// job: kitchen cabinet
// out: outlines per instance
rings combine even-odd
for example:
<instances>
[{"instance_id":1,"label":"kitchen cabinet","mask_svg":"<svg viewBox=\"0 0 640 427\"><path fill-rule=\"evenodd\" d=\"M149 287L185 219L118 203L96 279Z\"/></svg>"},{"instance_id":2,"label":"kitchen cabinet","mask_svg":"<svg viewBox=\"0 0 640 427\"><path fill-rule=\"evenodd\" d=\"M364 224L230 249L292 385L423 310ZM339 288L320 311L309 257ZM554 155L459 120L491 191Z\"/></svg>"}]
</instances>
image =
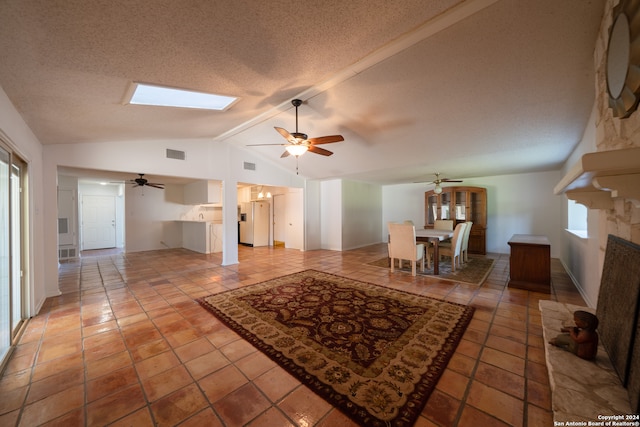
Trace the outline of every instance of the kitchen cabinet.
<instances>
[{"instance_id":1,"label":"kitchen cabinet","mask_svg":"<svg viewBox=\"0 0 640 427\"><path fill-rule=\"evenodd\" d=\"M202 180L184 185L184 191L183 200L185 204L195 205L204 204L217 204L221 203L221 183L218 181L212 181Z\"/></svg>"},{"instance_id":2,"label":"kitchen cabinet","mask_svg":"<svg viewBox=\"0 0 640 427\"><path fill-rule=\"evenodd\" d=\"M487 205L486 189L481 187L461 186L442 187L440 195L433 190L425 192L425 228L433 228L436 219L454 220L454 226L461 222L472 221L473 225L469 236L468 249L470 253L486 254Z\"/></svg>"}]
</instances>

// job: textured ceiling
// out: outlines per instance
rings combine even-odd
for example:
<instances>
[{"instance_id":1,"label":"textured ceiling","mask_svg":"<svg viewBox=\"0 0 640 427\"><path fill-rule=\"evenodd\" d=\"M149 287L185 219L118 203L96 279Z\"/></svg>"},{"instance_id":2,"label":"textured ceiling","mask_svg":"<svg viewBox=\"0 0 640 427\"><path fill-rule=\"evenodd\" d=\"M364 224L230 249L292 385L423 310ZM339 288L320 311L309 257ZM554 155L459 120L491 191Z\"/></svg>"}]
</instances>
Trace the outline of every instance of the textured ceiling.
<instances>
[{"instance_id":1,"label":"textured ceiling","mask_svg":"<svg viewBox=\"0 0 640 427\"><path fill-rule=\"evenodd\" d=\"M42 144L77 143L160 139L211 138L212 143L252 144L284 142L273 126L295 131L295 116L289 100L298 97L306 101L299 109L299 129L311 137L339 133L345 136L345 142L322 146L336 153L330 158L307 153L299 159L300 175L321 179L342 177L386 184L427 180L437 170L452 178L547 170L558 168L581 138L594 98L593 53L605 0L411 0L233 1L117 0L88 2L84 0L0 0L0 84ZM237 96L241 99L225 113L124 104L125 94L133 80ZM283 147L246 147L293 171L296 167L294 158L279 159Z\"/></svg>"}]
</instances>

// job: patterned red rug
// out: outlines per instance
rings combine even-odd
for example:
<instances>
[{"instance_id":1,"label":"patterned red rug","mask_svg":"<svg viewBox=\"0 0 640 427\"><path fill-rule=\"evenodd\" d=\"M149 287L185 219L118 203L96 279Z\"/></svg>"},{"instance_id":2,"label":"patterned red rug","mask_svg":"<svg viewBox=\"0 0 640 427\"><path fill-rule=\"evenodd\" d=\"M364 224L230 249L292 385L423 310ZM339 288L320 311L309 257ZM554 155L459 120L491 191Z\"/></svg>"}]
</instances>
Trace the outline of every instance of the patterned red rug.
<instances>
[{"instance_id":1,"label":"patterned red rug","mask_svg":"<svg viewBox=\"0 0 640 427\"><path fill-rule=\"evenodd\" d=\"M411 426L415 422L452 355L473 315L472 307L430 298L313 270L307 270L253 285L201 298L197 301L245 339L319 395L363 426Z\"/></svg>"}]
</instances>

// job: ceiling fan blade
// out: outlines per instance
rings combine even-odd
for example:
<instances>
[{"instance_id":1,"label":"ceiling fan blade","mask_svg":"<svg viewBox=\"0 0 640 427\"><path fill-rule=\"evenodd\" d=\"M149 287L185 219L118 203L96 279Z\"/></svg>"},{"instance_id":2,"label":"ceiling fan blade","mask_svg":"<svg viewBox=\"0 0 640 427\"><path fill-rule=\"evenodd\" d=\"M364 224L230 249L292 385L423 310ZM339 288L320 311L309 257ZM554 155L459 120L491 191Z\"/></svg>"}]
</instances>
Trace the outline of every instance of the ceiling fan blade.
<instances>
[{"instance_id":1,"label":"ceiling fan blade","mask_svg":"<svg viewBox=\"0 0 640 427\"><path fill-rule=\"evenodd\" d=\"M282 128L278 127L274 127L278 133L280 133L285 139L291 143L295 143L297 142L295 138L286 130Z\"/></svg>"},{"instance_id":2,"label":"ceiling fan blade","mask_svg":"<svg viewBox=\"0 0 640 427\"><path fill-rule=\"evenodd\" d=\"M461 180L456 180L444 179L440 182L464 182Z\"/></svg>"},{"instance_id":3,"label":"ceiling fan blade","mask_svg":"<svg viewBox=\"0 0 640 427\"><path fill-rule=\"evenodd\" d=\"M160 189L164 189L163 184L157 184L151 183L147 183L146 186L150 186L151 187Z\"/></svg>"},{"instance_id":4,"label":"ceiling fan blade","mask_svg":"<svg viewBox=\"0 0 640 427\"><path fill-rule=\"evenodd\" d=\"M325 136L313 138L308 138L308 142L313 145L332 143L343 141L344 141L344 137L341 135L331 135L329 136Z\"/></svg>"},{"instance_id":5,"label":"ceiling fan blade","mask_svg":"<svg viewBox=\"0 0 640 427\"><path fill-rule=\"evenodd\" d=\"M334 153L332 152L327 150L319 147L313 146L315 145L311 145L308 147L308 151L313 153L322 155L326 156L330 156Z\"/></svg>"},{"instance_id":6,"label":"ceiling fan blade","mask_svg":"<svg viewBox=\"0 0 640 427\"><path fill-rule=\"evenodd\" d=\"M290 144L278 143L273 143L269 144L249 144L245 146L283 146L288 145Z\"/></svg>"},{"instance_id":7,"label":"ceiling fan blade","mask_svg":"<svg viewBox=\"0 0 640 427\"><path fill-rule=\"evenodd\" d=\"M281 156L279 157L283 158L288 157L290 155L289 151L285 150Z\"/></svg>"}]
</instances>

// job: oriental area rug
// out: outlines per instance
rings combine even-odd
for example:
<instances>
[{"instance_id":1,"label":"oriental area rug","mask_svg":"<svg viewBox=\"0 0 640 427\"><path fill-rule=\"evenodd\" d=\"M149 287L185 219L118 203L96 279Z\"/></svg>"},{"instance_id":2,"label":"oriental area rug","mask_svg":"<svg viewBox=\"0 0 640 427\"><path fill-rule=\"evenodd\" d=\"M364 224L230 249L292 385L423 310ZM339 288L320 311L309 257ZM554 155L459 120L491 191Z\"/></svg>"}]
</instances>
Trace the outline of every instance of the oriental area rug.
<instances>
[{"instance_id":1,"label":"oriental area rug","mask_svg":"<svg viewBox=\"0 0 640 427\"><path fill-rule=\"evenodd\" d=\"M481 285L490 273L494 263L493 259L482 257L470 257L468 262L464 263L461 267L457 267L455 272L451 272L451 264L450 260L446 258L439 263L439 275L433 275L433 263L430 269L425 265L425 271L421 273L419 265L417 265L417 275L431 276L440 279L449 281L462 282L477 285ZM390 259L385 257L367 264L388 269L390 268ZM396 258L395 263L395 269L411 274L411 262L405 261L402 268L398 268L398 261Z\"/></svg>"},{"instance_id":2,"label":"oriental area rug","mask_svg":"<svg viewBox=\"0 0 640 427\"><path fill-rule=\"evenodd\" d=\"M374 427L406 427L414 424L451 357L473 315L473 307L442 301L314 270L306 270L245 287L200 298L197 301L237 333L324 399L363 426Z\"/></svg>"}]
</instances>

